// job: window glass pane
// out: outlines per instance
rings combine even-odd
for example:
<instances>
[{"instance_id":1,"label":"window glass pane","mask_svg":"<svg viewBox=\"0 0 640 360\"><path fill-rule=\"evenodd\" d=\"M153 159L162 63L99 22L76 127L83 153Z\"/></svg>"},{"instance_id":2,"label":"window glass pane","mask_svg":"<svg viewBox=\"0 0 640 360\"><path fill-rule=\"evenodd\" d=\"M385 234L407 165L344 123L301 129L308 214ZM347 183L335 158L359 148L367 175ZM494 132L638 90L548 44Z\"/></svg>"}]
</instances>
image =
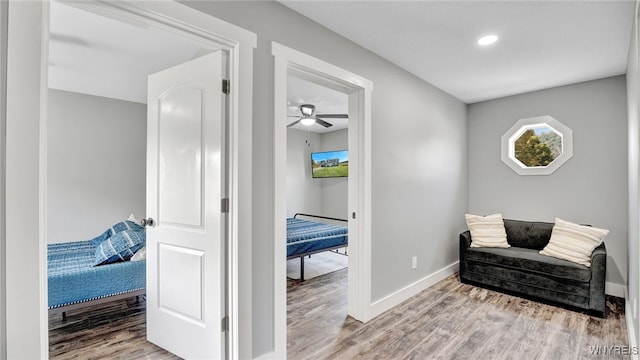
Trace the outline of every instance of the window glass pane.
<instances>
[{"instance_id":1,"label":"window glass pane","mask_svg":"<svg viewBox=\"0 0 640 360\"><path fill-rule=\"evenodd\" d=\"M529 126L525 126L520 129L522 133L514 142L514 157L525 167L543 167L548 165L562 154L562 137L552 128L546 124L542 124L533 127Z\"/></svg>"}]
</instances>

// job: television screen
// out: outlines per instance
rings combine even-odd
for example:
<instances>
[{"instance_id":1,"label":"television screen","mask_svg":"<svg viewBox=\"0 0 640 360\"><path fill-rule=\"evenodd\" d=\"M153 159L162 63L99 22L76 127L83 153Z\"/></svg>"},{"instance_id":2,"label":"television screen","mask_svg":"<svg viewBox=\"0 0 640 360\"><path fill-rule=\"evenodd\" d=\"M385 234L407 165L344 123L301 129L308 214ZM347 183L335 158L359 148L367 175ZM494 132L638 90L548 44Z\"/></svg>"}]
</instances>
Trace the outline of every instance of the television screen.
<instances>
[{"instance_id":1,"label":"television screen","mask_svg":"<svg viewBox=\"0 0 640 360\"><path fill-rule=\"evenodd\" d=\"M348 177L348 150L341 150L339 151L332 151L311 153L312 175L313 178Z\"/></svg>"}]
</instances>

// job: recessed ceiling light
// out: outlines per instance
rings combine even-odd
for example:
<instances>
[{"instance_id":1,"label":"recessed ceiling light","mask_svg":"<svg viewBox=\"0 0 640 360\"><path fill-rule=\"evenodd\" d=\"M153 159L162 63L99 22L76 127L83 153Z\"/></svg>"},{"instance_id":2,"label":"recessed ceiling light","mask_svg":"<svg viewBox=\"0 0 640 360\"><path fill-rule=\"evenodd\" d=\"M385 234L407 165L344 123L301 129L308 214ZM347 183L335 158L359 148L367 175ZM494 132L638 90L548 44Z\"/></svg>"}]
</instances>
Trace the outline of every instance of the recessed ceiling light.
<instances>
[{"instance_id":1,"label":"recessed ceiling light","mask_svg":"<svg viewBox=\"0 0 640 360\"><path fill-rule=\"evenodd\" d=\"M494 43L498 40L498 36L494 35L487 35L480 38L477 43L482 46L484 46L489 45Z\"/></svg>"}]
</instances>

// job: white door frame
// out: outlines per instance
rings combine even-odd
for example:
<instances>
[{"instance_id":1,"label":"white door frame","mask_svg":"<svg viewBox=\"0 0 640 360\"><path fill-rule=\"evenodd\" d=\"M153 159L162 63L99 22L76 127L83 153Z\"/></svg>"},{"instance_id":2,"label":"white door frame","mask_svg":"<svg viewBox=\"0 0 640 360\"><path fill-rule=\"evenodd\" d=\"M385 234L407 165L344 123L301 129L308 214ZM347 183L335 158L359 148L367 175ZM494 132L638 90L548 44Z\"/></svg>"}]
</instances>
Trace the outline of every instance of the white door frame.
<instances>
[{"instance_id":1,"label":"white door frame","mask_svg":"<svg viewBox=\"0 0 640 360\"><path fill-rule=\"evenodd\" d=\"M371 93L373 89L373 83L367 79L331 64L272 41L272 53L274 60L274 241L274 353L270 354L275 358L286 358L286 317L286 243L286 150L287 138L286 125L287 75L291 74L342 92L349 95L349 163L348 197L349 231L348 314L356 319L366 323L371 317L371 121Z\"/></svg>"},{"instance_id":2,"label":"white door frame","mask_svg":"<svg viewBox=\"0 0 640 360\"><path fill-rule=\"evenodd\" d=\"M174 1L140 2L87 0L78 2L70 1L70 5L126 22L160 28L199 42L204 46L222 49L229 52L229 78L231 82L231 91L228 98L229 134L228 145L229 151L228 178L230 201L229 221L228 272L229 335L228 354L230 359L251 357L251 308L238 300L245 294L250 294L251 287L249 270L239 266L240 250L244 252L251 240L251 234L240 230L239 222L251 216L251 177L244 174L251 162L251 144L253 65L253 50L257 45L256 34ZM26 133L33 128L38 129L37 156L32 157L31 167L19 172L38 177L37 207L30 197L23 205L23 212L40 214L35 218L24 219L33 226L29 233L37 233L39 269L35 277L30 269L20 281L38 285L38 293L31 294L38 301L38 306L20 304L22 294L7 293L6 312L37 314L38 321L30 321L19 329L22 334L33 334L34 338L19 340L7 337L6 352L16 357L48 358L47 274L46 259L46 200L47 196L46 181L46 140L48 75L49 0L22 5L9 4L9 15L15 5L18 20L26 25L9 32L9 44L13 40L14 47L9 46L7 52L9 62L25 62L13 68L14 79L24 79L29 81L7 80L7 97L24 99L7 113L7 124L15 124L20 120L23 124L11 135L12 143L7 143L7 150L14 153L26 147L33 148L33 134ZM13 251L23 249L35 258L33 245L25 238L24 233L16 232L20 236L10 244ZM33 265L28 262L21 263L12 262L9 266L12 274L25 274L22 270ZM15 195L28 194L33 188L28 185L17 187ZM40 49L24 49L17 43L32 43ZM6 334L10 333L14 324L6 318ZM11 212L16 201L7 201L7 212ZM25 350L25 341L37 350ZM17 168L7 164L7 174ZM39 81L39 87L29 86L34 81ZM39 55L38 61L32 61L31 55ZM17 155L11 155L8 160L15 162ZM14 188L13 182L8 185L8 192ZM10 174L10 180L14 182L16 175ZM22 105L27 101L31 103L31 107ZM5 132L2 141L8 140ZM28 140L21 144L22 137ZM36 353L23 354L28 351Z\"/></svg>"}]
</instances>

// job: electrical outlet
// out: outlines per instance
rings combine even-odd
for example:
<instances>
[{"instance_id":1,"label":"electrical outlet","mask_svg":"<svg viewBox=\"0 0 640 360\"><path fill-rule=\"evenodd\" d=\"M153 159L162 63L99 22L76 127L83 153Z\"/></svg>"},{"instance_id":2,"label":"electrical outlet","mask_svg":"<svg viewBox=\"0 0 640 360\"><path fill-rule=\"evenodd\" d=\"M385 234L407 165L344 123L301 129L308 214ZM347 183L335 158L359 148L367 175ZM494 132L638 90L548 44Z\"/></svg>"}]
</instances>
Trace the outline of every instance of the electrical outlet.
<instances>
[{"instance_id":1,"label":"electrical outlet","mask_svg":"<svg viewBox=\"0 0 640 360\"><path fill-rule=\"evenodd\" d=\"M412 257L412 269L416 269L417 267L417 256L413 256L415 257Z\"/></svg>"}]
</instances>

